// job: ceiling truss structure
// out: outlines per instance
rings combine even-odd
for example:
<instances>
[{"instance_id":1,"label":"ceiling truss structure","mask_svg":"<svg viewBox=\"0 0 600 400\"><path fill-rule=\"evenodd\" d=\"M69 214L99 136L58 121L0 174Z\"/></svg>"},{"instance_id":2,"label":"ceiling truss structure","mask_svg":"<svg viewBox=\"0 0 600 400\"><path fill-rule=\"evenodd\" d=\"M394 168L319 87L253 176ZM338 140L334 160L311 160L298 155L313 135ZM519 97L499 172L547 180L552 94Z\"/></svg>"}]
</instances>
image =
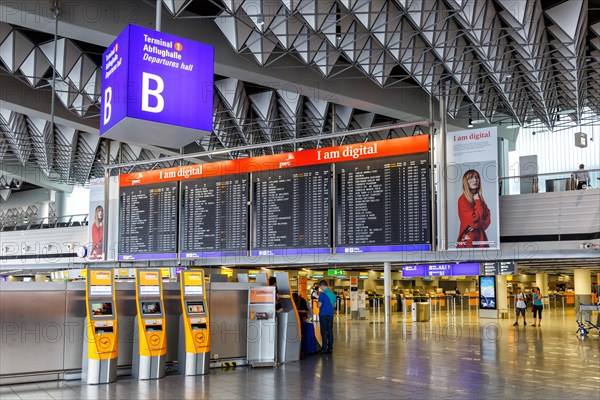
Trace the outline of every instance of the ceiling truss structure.
<instances>
[{"instance_id":1,"label":"ceiling truss structure","mask_svg":"<svg viewBox=\"0 0 600 400\"><path fill-rule=\"evenodd\" d=\"M281 57L291 58L330 79L368 78L384 89L398 87L405 82L419 85L426 93L439 97L442 86L446 88L449 100L448 110L452 117L482 117L489 122L508 118L522 125L538 124L553 130L566 120L579 124L591 112L595 121L600 113L600 22L588 20L588 0L477 0L209 0L210 6L218 11L209 16L197 14L198 9L208 5L199 0L162 0L166 8L175 18L209 18L219 28L236 52L267 68L278 68ZM190 145L186 152L208 151L264 143L264 148L250 151L232 151L227 157L235 158L297 150L299 145L275 145L278 140L308 138L338 131L374 127L401 121L318 98L249 83L235 78L215 76L213 133ZM91 177L104 176L103 163L127 163L179 154L179 149L163 149L122 144L116 147L93 130L84 131L58 124L52 127L48 120L2 108L0 115L0 162L24 164L34 161L47 179L84 185ZM67 38L57 40L56 91L60 104L80 118L94 120L99 116L100 70L98 53L83 50L86 45ZM0 21L0 74L11 75L31 87L47 91L51 85L55 42ZM309 148L419 134L428 128L422 127L410 131L400 130L377 132L330 141L316 140L302 143L302 148ZM150 168L162 168L173 164L157 162Z\"/></svg>"},{"instance_id":2,"label":"ceiling truss structure","mask_svg":"<svg viewBox=\"0 0 600 400\"><path fill-rule=\"evenodd\" d=\"M407 80L415 82L429 94L440 97L440 83L444 81L449 97L449 113L454 117L470 112L492 123L499 115L508 116L522 126L537 119L550 131L565 113L578 124L588 108L600 115L598 93L600 62L598 47L599 23L588 25L588 0L549 1L471 0L222 0L223 10L214 21L235 50L240 54L249 53L259 65L269 66L284 54L293 54L300 61L327 77L334 78L350 68L357 70L383 88L395 86Z\"/></svg>"},{"instance_id":3,"label":"ceiling truss structure","mask_svg":"<svg viewBox=\"0 0 600 400\"><path fill-rule=\"evenodd\" d=\"M301 95L285 90L277 90L241 81L237 79L215 76L213 133L193 143L190 150L195 152L216 150L251 144L266 144L263 148L250 151L239 151L228 154L230 158L255 156L298 150L298 146L291 145L279 146L269 143L287 139L304 138L347 130L375 127L400 122L394 119L316 98ZM175 150L129 144L111 145L112 141L99 138L97 130L84 131L56 123L53 130L49 120L27 115L2 107L0 111L0 161L3 165L36 163L46 179L69 184L86 184L91 178L104 176L104 163L132 163L157 159L178 154ZM60 104L82 118L98 118L99 81L100 68L93 63L91 56L82 51L73 40L62 38L57 41L56 93ZM23 83L39 90L50 90L52 76L53 42L35 43L17 28L2 23L3 40L0 44L0 74L19 78ZM425 132L426 126L407 129L386 130L324 141L313 140L302 143L303 149L413 135ZM157 162L153 164L136 166L127 172L155 168L173 167L174 162Z\"/></svg>"}]
</instances>

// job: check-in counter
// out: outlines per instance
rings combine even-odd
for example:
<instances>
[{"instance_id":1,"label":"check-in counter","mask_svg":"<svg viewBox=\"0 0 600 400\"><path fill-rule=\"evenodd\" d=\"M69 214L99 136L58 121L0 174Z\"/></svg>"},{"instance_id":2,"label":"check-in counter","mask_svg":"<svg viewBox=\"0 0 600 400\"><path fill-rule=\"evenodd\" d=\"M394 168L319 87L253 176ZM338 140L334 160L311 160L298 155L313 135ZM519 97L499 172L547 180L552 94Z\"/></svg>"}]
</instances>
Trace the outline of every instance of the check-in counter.
<instances>
[{"instance_id":1,"label":"check-in counter","mask_svg":"<svg viewBox=\"0 0 600 400\"><path fill-rule=\"evenodd\" d=\"M571 306L574 307L575 305L575 293L573 292L567 292L565 295L565 303L567 306Z\"/></svg>"},{"instance_id":2,"label":"check-in counter","mask_svg":"<svg viewBox=\"0 0 600 400\"><path fill-rule=\"evenodd\" d=\"M469 306L472 307L478 307L478 304L479 294L475 292L471 292L468 294L469 302Z\"/></svg>"},{"instance_id":3,"label":"check-in counter","mask_svg":"<svg viewBox=\"0 0 600 400\"><path fill-rule=\"evenodd\" d=\"M0 282L0 320L1 334L0 369L0 384L81 378L83 341L86 313L85 281L72 282ZM208 289L211 337L211 366L218 366L225 361L246 362L246 329L249 287L264 285L256 283L243 284L237 283L211 283ZM131 373L133 347L136 343L134 333L134 322L136 315L135 283L131 281L117 281L116 286L116 304L118 319L118 352L117 375L127 375ZM182 311L179 282L163 282L164 307L166 314L167 347L166 372L175 372L178 355L178 341L179 321Z\"/></svg>"}]
</instances>

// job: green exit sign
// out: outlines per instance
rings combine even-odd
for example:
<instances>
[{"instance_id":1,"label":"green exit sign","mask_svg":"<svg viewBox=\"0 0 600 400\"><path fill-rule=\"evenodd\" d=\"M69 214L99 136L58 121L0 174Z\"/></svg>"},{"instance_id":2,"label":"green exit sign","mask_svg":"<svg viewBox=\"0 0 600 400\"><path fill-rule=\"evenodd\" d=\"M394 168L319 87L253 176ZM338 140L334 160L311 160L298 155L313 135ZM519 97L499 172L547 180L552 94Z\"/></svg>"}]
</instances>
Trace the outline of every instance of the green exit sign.
<instances>
[{"instance_id":1,"label":"green exit sign","mask_svg":"<svg viewBox=\"0 0 600 400\"><path fill-rule=\"evenodd\" d=\"M333 269L329 269L328 272L328 276L345 276L346 274L344 270Z\"/></svg>"}]
</instances>

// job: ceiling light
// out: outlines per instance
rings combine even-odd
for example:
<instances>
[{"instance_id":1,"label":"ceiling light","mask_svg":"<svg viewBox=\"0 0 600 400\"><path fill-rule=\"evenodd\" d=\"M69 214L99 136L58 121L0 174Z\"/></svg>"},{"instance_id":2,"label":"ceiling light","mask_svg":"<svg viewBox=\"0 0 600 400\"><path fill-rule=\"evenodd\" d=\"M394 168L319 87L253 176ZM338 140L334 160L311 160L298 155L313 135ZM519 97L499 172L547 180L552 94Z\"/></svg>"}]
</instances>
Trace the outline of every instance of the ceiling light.
<instances>
[{"instance_id":1,"label":"ceiling light","mask_svg":"<svg viewBox=\"0 0 600 400\"><path fill-rule=\"evenodd\" d=\"M533 130L532 135L535 136L536 134L535 130L534 132Z\"/></svg>"},{"instance_id":2,"label":"ceiling light","mask_svg":"<svg viewBox=\"0 0 600 400\"><path fill-rule=\"evenodd\" d=\"M520 125L516 124L512 124L505 127L508 129L516 129L520 127Z\"/></svg>"},{"instance_id":3,"label":"ceiling light","mask_svg":"<svg viewBox=\"0 0 600 400\"><path fill-rule=\"evenodd\" d=\"M481 124L485 123L486 121L483 119L475 119L477 120L473 120L472 122L474 125Z\"/></svg>"},{"instance_id":4,"label":"ceiling light","mask_svg":"<svg viewBox=\"0 0 600 400\"><path fill-rule=\"evenodd\" d=\"M472 118L469 118L468 124L467 126L468 128L472 128L474 127Z\"/></svg>"}]
</instances>

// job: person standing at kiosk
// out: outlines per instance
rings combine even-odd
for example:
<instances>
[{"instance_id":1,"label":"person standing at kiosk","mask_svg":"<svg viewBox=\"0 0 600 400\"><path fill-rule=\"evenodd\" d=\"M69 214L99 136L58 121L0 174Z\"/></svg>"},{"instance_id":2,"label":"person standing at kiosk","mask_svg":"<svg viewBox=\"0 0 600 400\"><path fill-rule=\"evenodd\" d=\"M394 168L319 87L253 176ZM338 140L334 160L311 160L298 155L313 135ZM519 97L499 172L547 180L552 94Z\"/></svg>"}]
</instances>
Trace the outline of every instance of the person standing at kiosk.
<instances>
[{"instance_id":1,"label":"person standing at kiosk","mask_svg":"<svg viewBox=\"0 0 600 400\"><path fill-rule=\"evenodd\" d=\"M318 306L320 310L319 318L320 320L320 326L322 341L322 349L321 354L330 353L332 352L333 344L333 326L334 306L336 299L335 294L330 290L326 281L322 280L319 285L321 293L318 299Z\"/></svg>"}]
</instances>

